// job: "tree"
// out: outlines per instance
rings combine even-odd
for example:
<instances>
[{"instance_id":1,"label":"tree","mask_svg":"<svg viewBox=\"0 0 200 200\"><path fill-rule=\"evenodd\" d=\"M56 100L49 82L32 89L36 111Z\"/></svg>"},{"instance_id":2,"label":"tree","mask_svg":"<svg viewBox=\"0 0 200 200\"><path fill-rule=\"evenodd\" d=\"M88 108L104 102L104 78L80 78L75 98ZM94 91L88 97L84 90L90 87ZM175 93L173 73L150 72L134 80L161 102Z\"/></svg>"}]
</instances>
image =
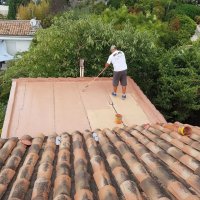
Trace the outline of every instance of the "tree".
<instances>
[{"instance_id":1,"label":"tree","mask_svg":"<svg viewBox=\"0 0 200 200\"><path fill-rule=\"evenodd\" d=\"M200 112L200 67L200 48L199 41L190 46L186 45L177 48L163 55L162 59L160 63L160 77L158 83L159 83L158 94L154 101L158 107L165 115L168 120L172 120L185 121L197 112Z\"/></svg>"},{"instance_id":2,"label":"tree","mask_svg":"<svg viewBox=\"0 0 200 200\"><path fill-rule=\"evenodd\" d=\"M168 25L166 29L166 26L161 37L161 40L166 48L169 49L173 47L178 45L182 45L186 43L189 43L191 37L195 32L196 27L196 23L189 17L185 15L176 15L175 17L170 20Z\"/></svg>"},{"instance_id":3,"label":"tree","mask_svg":"<svg viewBox=\"0 0 200 200\"><path fill-rule=\"evenodd\" d=\"M122 0L117 0L119 1L113 0L109 0L107 5L117 9L119 9L122 3Z\"/></svg>"},{"instance_id":4,"label":"tree","mask_svg":"<svg viewBox=\"0 0 200 200\"><path fill-rule=\"evenodd\" d=\"M51 0L51 1L50 5L51 3L51 7L50 10L51 8L51 13L56 13L61 12L67 9L67 7L68 9L70 5L70 1L68 0Z\"/></svg>"},{"instance_id":5,"label":"tree","mask_svg":"<svg viewBox=\"0 0 200 200\"><path fill-rule=\"evenodd\" d=\"M14 0L9 0L9 6L8 17L7 15L8 19L15 19L16 17L16 4Z\"/></svg>"},{"instance_id":6,"label":"tree","mask_svg":"<svg viewBox=\"0 0 200 200\"><path fill-rule=\"evenodd\" d=\"M186 15L192 19L194 20L196 16L199 16L200 14L200 7L196 5L186 4L178 4L175 9L175 15Z\"/></svg>"},{"instance_id":7,"label":"tree","mask_svg":"<svg viewBox=\"0 0 200 200\"><path fill-rule=\"evenodd\" d=\"M29 4L22 6L24 5L21 5L19 6L17 15L19 19L24 20L26 20L31 19L36 17L36 19L43 20L47 17L50 11L50 6L48 1L44 0L42 1L40 2L42 3L35 4L32 2L29 3Z\"/></svg>"},{"instance_id":8,"label":"tree","mask_svg":"<svg viewBox=\"0 0 200 200\"><path fill-rule=\"evenodd\" d=\"M16 19L16 15L18 6L22 3L25 3L23 4L27 3L28 0L9 0L8 3L9 7L8 16L7 15L8 19Z\"/></svg>"},{"instance_id":9,"label":"tree","mask_svg":"<svg viewBox=\"0 0 200 200\"><path fill-rule=\"evenodd\" d=\"M111 23L106 23L99 17L93 15L83 16L74 12L64 14L60 17L54 19L54 24L49 28L38 32L33 42L29 52L25 53L22 58L16 61L5 73L3 79L2 98L6 96L9 92L11 81L12 78L23 77L35 77L39 76L46 77L58 77L62 76L65 77L70 76L74 77L79 76L79 69L78 64L80 58L84 58L86 63L85 76L96 76L102 68L102 63L105 63L109 54L109 49L111 44L116 44L121 49L125 51L129 67L129 74L136 78L143 89L150 95L149 88L156 86L156 81L158 69L156 64L160 51L156 44L157 40L157 35L146 31L138 31L129 23L125 24L123 29L119 29L113 32L115 24ZM112 76L112 70L111 68L103 75L108 76Z\"/></svg>"}]
</instances>

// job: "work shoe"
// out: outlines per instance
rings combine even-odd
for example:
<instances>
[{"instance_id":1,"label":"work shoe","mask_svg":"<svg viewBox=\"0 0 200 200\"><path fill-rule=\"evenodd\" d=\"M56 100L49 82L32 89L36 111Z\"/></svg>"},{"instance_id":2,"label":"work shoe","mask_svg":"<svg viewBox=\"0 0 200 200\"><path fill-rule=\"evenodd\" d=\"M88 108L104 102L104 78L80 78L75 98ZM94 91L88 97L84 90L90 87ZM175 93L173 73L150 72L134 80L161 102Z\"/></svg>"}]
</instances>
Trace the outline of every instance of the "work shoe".
<instances>
[{"instance_id":1,"label":"work shoe","mask_svg":"<svg viewBox=\"0 0 200 200\"><path fill-rule=\"evenodd\" d=\"M112 92L112 96L116 96L115 97L118 95L114 92Z\"/></svg>"},{"instance_id":2,"label":"work shoe","mask_svg":"<svg viewBox=\"0 0 200 200\"><path fill-rule=\"evenodd\" d=\"M122 100L125 100L126 98L126 94L123 94L122 96Z\"/></svg>"}]
</instances>

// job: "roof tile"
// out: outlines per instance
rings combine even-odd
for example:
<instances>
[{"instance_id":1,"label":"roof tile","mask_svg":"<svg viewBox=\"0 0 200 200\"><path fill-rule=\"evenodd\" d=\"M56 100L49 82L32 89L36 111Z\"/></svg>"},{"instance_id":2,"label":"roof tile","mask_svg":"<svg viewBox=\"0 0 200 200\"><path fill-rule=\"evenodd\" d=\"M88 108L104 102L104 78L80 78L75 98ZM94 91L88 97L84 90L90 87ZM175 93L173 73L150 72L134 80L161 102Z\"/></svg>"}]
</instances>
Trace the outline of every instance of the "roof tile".
<instances>
[{"instance_id":1,"label":"roof tile","mask_svg":"<svg viewBox=\"0 0 200 200\"><path fill-rule=\"evenodd\" d=\"M112 200L117 200L119 199L117 195L116 191L114 187L110 185L107 185L103 187L99 190L98 195L99 193L99 199L102 200L109 200L107 199Z\"/></svg>"},{"instance_id":2,"label":"roof tile","mask_svg":"<svg viewBox=\"0 0 200 200\"><path fill-rule=\"evenodd\" d=\"M30 183L28 180L24 179L17 179L14 184L12 189L10 193L9 199L15 198L20 199L24 199L25 195Z\"/></svg>"},{"instance_id":3,"label":"roof tile","mask_svg":"<svg viewBox=\"0 0 200 200\"><path fill-rule=\"evenodd\" d=\"M121 183L123 184L120 184L120 188L126 200L142 200L142 198L138 189L137 188L136 184L132 181L128 180Z\"/></svg>"},{"instance_id":4,"label":"roof tile","mask_svg":"<svg viewBox=\"0 0 200 200\"><path fill-rule=\"evenodd\" d=\"M77 193L76 191L75 198L73 199L78 200L93 200L93 195L91 191L86 189L83 189L79 190Z\"/></svg>"},{"instance_id":5,"label":"roof tile","mask_svg":"<svg viewBox=\"0 0 200 200\"><path fill-rule=\"evenodd\" d=\"M55 178L54 187L54 198L61 194L68 195L66 196L70 197L71 189L71 178L67 175L59 175L61 176L57 176L56 180Z\"/></svg>"},{"instance_id":6,"label":"roof tile","mask_svg":"<svg viewBox=\"0 0 200 200\"><path fill-rule=\"evenodd\" d=\"M106 185L111 185L111 182L109 174L105 171L107 170L101 171L103 170L99 171L99 170L95 172L93 176L94 176L94 179L97 185L98 189L100 189Z\"/></svg>"},{"instance_id":7,"label":"roof tile","mask_svg":"<svg viewBox=\"0 0 200 200\"><path fill-rule=\"evenodd\" d=\"M32 198L33 200L42 199L48 199L48 195L50 190L50 180L46 179L42 177L41 178L37 178L34 184L33 192L32 194Z\"/></svg>"},{"instance_id":8,"label":"roof tile","mask_svg":"<svg viewBox=\"0 0 200 200\"><path fill-rule=\"evenodd\" d=\"M34 33L41 27L40 25L36 27L33 28L31 25L29 20L0 20L0 35L4 35L9 36L7 35L14 36L25 36L34 35ZM36 20L38 21L36 22L40 24L40 21Z\"/></svg>"},{"instance_id":9,"label":"roof tile","mask_svg":"<svg viewBox=\"0 0 200 200\"><path fill-rule=\"evenodd\" d=\"M0 198L21 200L24 199L32 199L36 200L41 199L68 200L74 199L81 200L89 199L110 200L122 199L127 200L153 199L164 200L174 199L181 200L195 200L200 199L200 163L198 159L199 154L198 147L194 148L191 144L199 142L190 136L181 136L160 126L149 125L147 130L142 126L134 126L126 128L116 128L112 131L108 129L95 131L98 137L93 138L93 133L89 131L85 131L84 133L76 132L71 135L67 133L61 134L59 139L61 143L56 146L56 133L46 138L42 135L31 140L31 146L22 144L21 140L14 138L6 140L0 140L2 156L0 175Z\"/></svg>"}]
</instances>

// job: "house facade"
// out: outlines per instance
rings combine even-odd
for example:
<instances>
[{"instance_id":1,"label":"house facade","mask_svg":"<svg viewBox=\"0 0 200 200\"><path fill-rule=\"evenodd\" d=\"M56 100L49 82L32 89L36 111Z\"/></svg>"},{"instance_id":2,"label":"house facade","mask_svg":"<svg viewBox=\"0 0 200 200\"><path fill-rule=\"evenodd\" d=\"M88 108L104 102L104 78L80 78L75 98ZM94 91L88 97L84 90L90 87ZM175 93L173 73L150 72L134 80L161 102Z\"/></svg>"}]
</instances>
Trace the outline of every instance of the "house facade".
<instances>
[{"instance_id":1,"label":"house facade","mask_svg":"<svg viewBox=\"0 0 200 200\"><path fill-rule=\"evenodd\" d=\"M0 14L4 16L7 16L8 14L9 6L5 5L0 5Z\"/></svg>"},{"instance_id":2,"label":"house facade","mask_svg":"<svg viewBox=\"0 0 200 200\"><path fill-rule=\"evenodd\" d=\"M3 51L0 51L0 62L3 62L8 61L8 54L13 59L17 53L28 51L29 48L32 40L37 30L41 28L40 21L33 19L31 20L0 20L0 47Z\"/></svg>"}]
</instances>

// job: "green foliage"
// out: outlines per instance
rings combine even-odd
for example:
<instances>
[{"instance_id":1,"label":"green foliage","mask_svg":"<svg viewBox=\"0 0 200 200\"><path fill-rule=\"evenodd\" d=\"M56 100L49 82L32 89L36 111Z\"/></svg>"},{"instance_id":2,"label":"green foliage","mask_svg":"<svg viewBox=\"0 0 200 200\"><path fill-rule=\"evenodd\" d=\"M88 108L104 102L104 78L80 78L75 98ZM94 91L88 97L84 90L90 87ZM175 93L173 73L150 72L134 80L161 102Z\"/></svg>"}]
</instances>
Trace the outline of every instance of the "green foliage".
<instances>
[{"instance_id":1,"label":"green foliage","mask_svg":"<svg viewBox=\"0 0 200 200\"><path fill-rule=\"evenodd\" d=\"M27 3L27 0L10 0L8 1L9 9L7 18L10 19L16 19L16 15L18 6L21 4Z\"/></svg>"},{"instance_id":2,"label":"green foliage","mask_svg":"<svg viewBox=\"0 0 200 200\"><path fill-rule=\"evenodd\" d=\"M16 17L16 4L14 0L9 0L9 9L7 18L10 19L15 19Z\"/></svg>"},{"instance_id":3,"label":"green foliage","mask_svg":"<svg viewBox=\"0 0 200 200\"><path fill-rule=\"evenodd\" d=\"M177 37L176 40L180 42L177 43L180 44L187 42L190 37L195 33L196 27L196 23L189 17L185 15L177 15L176 17L172 18L172 19L169 23L169 30L173 35Z\"/></svg>"},{"instance_id":4,"label":"green foliage","mask_svg":"<svg viewBox=\"0 0 200 200\"><path fill-rule=\"evenodd\" d=\"M195 19L196 23L199 24L200 24L200 16L196 16Z\"/></svg>"},{"instance_id":5,"label":"green foliage","mask_svg":"<svg viewBox=\"0 0 200 200\"><path fill-rule=\"evenodd\" d=\"M107 8L105 4L102 2L101 2L94 4L92 7L92 11L96 14L100 14Z\"/></svg>"},{"instance_id":6,"label":"green foliage","mask_svg":"<svg viewBox=\"0 0 200 200\"><path fill-rule=\"evenodd\" d=\"M165 16L165 9L162 5L158 5L154 7L152 13L156 15L159 19L163 19Z\"/></svg>"},{"instance_id":7,"label":"green foliage","mask_svg":"<svg viewBox=\"0 0 200 200\"><path fill-rule=\"evenodd\" d=\"M5 114L6 106L2 103L0 103L0 135L1 133L1 128L3 125L4 118Z\"/></svg>"},{"instance_id":8,"label":"green foliage","mask_svg":"<svg viewBox=\"0 0 200 200\"><path fill-rule=\"evenodd\" d=\"M128 23L132 24L132 25L135 29L138 28L145 30L148 29L153 32L156 32L158 27L159 30L160 25L161 25L159 20L155 17L155 15L148 13L145 15L144 15L141 13L137 13L137 14L130 12L129 11L125 5L120 8L121 9L115 10L108 8L102 13L102 17L104 21L104 22L113 24L115 29L123 29L124 26Z\"/></svg>"},{"instance_id":9,"label":"green foliage","mask_svg":"<svg viewBox=\"0 0 200 200\"><path fill-rule=\"evenodd\" d=\"M4 15L0 14L0 19L5 19L6 17Z\"/></svg>"},{"instance_id":10,"label":"green foliage","mask_svg":"<svg viewBox=\"0 0 200 200\"><path fill-rule=\"evenodd\" d=\"M116 0L118 1L114 0L109 0L107 5L117 9L119 9L122 3L122 0Z\"/></svg>"},{"instance_id":11,"label":"green foliage","mask_svg":"<svg viewBox=\"0 0 200 200\"><path fill-rule=\"evenodd\" d=\"M42 28L47 28L51 26L52 24L53 16L49 14L48 16L44 18L41 22Z\"/></svg>"},{"instance_id":12,"label":"green foliage","mask_svg":"<svg viewBox=\"0 0 200 200\"><path fill-rule=\"evenodd\" d=\"M200 14L200 7L196 5L188 4L179 4L175 9L175 14L178 15L178 14L182 15L186 15L192 19L194 20L196 16L199 16Z\"/></svg>"},{"instance_id":13,"label":"green foliage","mask_svg":"<svg viewBox=\"0 0 200 200\"><path fill-rule=\"evenodd\" d=\"M198 43L191 46L185 45L167 53L163 55L160 64L160 69L159 88L157 97L155 98L155 102L159 108L163 111L168 120L172 120L177 119L175 120L183 121L187 119L194 113L200 110L200 66L200 47Z\"/></svg>"}]
</instances>

